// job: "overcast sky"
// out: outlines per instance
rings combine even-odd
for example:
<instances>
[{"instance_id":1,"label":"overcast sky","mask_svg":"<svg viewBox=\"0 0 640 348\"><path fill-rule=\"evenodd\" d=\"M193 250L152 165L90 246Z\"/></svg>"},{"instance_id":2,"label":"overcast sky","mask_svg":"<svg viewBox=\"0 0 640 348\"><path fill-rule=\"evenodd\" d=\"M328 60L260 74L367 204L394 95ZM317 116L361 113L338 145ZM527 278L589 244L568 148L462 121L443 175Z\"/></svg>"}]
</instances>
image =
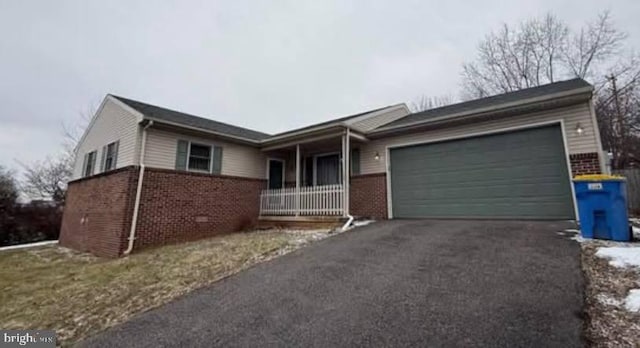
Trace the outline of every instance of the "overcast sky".
<instances>
[{"instance_id":1,"label":"overcast sky","mask_svg":"<svg viewBox=\"0 0 640 348\"><path fill-rule=\"evenodd\" d=\"M513 23L551 11L572 26L578 27L604 9L610 9L618 27L629 34L628 45L640 50L640 0L546 0L521 2L500 0L468 1L309 1L96 1L0 0L0 165L20 169L16 160L30 162L58 152L62 141L62 124L75 124L81 112L99 104L107 92L266 132L276 132L398 102L409 102L421 95L459 95L461 63L473 57L477 43L484 35L504 22Z\"/></svg>"}]
</instances>

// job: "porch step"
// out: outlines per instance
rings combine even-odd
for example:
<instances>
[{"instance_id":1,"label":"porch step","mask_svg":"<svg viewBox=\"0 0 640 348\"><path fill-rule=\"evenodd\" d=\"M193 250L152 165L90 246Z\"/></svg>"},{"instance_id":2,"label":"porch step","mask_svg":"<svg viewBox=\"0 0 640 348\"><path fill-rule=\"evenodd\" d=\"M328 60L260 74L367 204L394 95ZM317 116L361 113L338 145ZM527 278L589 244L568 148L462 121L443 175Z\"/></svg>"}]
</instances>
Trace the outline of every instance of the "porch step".
<instances>
[{"instance_id":1,"label":"porch step","mask_svg":"<svg viewBox=\"0 0 640 348\"><path fill-rule=\"evenodd\" d=\"M325 216L261 216L258 221L258 229L279 228L313 229L329 229L341 227L345 223L347 219L343 217Z\"/></svg>"}]
</instances>

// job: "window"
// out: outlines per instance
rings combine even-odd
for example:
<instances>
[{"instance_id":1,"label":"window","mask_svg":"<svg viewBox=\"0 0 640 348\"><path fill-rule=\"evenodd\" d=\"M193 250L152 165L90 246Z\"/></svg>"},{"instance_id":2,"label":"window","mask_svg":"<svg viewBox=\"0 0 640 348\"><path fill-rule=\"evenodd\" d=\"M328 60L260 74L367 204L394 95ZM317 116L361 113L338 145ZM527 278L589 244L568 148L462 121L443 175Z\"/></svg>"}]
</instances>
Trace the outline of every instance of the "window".
<instances>
[{"instance_id":1,"label":"window","mask_svg":"<svg viewBox=\"0 0 640 348\"><path fill-rule=\"evenodd\" d=\"M190 143L189 153L187 166L188 170L210 172L211 156L211 147L209 146L192 143Z\"/></svg>"},{"instance_id":2,"label":"window","mask_svg":"<svg viewBox=\"0 0 640 348\"><path fill-rule=\"evenodd\" d=\"M315 155L315 186L340 184L342 181L342 162L339 154L328 154L324 155Z\"/></svg>"},{"instance_id":3,"label":"window","mask_svg":"<svg viewBox=\"0 0 640 348\"><path fill-rule=\"evenodd\" d=\"M83 169L83 176L90 176L94 173L97 151L93 151L86 154L85 155Z\"/></svg>"},{"instance_id":4,"label":"window","mask_svg":"<svg viewBox=\"0 0 640 348\"><path fill-rule=\"evenodd\" d=\"M103 171L108 171L116 168L117 155L118 149L118 142L114 142L107 145L103 150L103 154L104 158L103 163Z\"/></svg>"},{"instance_id":5,"label":"window","mask_svg":"<svg viewBox=\"0 0 640 348\"><path fill-rule=\"evenodd\" d=\"M177 143L176 154L175 169L180 170L193 171L211 173L215 175L220 175L222 170L223 147L215 145L208 145L193 143L187 140L178 139Z\"/></svg>"}]
</instances>

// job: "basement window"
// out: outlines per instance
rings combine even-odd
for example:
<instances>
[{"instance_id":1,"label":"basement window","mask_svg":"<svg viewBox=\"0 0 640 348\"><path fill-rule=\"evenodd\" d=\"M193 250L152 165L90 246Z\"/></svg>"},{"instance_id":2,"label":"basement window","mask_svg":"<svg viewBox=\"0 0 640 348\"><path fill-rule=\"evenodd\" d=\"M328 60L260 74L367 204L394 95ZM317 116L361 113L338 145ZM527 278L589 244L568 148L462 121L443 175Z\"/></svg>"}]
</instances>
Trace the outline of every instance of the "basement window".
<instances>
[{"instance_id":1,"label":"basement window","mask_svg":"<svg viewBox=\"0 0 640 348\"><path fill-rule=\"evenodd\" d=\"M188 161L187 166L188 170L194 171L211 172L211 146L203 145L194 143L190 143Z\"/></svg>"}]
</instances>

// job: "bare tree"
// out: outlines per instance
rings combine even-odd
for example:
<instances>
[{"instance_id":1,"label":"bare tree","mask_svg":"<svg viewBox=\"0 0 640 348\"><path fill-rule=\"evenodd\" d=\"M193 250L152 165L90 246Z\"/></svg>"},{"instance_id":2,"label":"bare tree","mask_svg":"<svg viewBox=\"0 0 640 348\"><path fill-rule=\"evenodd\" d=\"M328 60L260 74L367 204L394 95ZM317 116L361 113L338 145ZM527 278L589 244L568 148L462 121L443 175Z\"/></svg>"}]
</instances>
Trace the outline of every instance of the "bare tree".
<instances>
[{"instance_id":1,"label":"bare tree","mask_svg":"<svg viewBox=\"0 0 640 348\"><path fill-rule=\"evenodd\" d=\"M65 195L67 184L72 174L73 158L63 154L55 158L49 158L43 161L35 162L29 165L22 165L24 169L24 179L22 185L23 191L32 198L36 198L51 199L58 203L64 203Z\"/></svg>"},{"instance_id":2,"label":"bare tree","mask_svg":"<svg viewBox=\"0 0 640 348\"><path fill-rule=\"evenodd\" d=\"M71 124L63 124L62 128L63 132L63 150L58 154L42 161L38 161L28 164L20 163L24 170L24 178L21 184L23 191L32 198L51 199L59 203L64 203L64 199L68 181L71 179L76 155L75 151L84 131L89 124L95 112L95 106L89 106L88 108L80 112L77 120Z\"/></svg>"},{"instance_id":3,"label":"bare tree","mask_svg":"<svg viewBox=\"0 0 640 348\"><path fill-rule=\"evenodd\" d=\"M626 34L618 31L612 22L610 12L606 11L599 15L595 21L587 23L580 31L574 34L565 51L566 62L573 75L584 78L589 78L594 64L602 63L610 58L618 52L620 47L627 36Z\"/></svg>"},{"instance_id":4,"label":"bare tree","mask_svg":"<svg viewBox=\"0 0 640 348\"><path fill-rule=\"evenodd\" d=\"M410 103L410 109L414 112L418 112L439 107L448 105L453 103L454 99L450 95L446 95L437 97L431 97L424 95L415 101Z\"/></svg>"},{"instance_id":5,"label":"bare tree","mask_svg":"<svg viewBox=\"0 0 640 348\"><path fill-rule=\"evenodd\" d=\"M637 67L637 59L633 59L618 70L613 71L607 75L607 82L597 90L595 106L599 128L604 148L609 150L613 155L612 168L617 169L640 165L640 71Z\"/></svg>"},{"instance_id":6,"label":"bare tree","mask_svg":"<svg viewBox=\"0 0 640 348\"><path fill-rule=\"evenodd\" d=\"M63 141L63 147L68 157L75 157L74 151L86 129L89 125L97 109L96 104L90 104L86 109L78 111L78 118L70 123L62 123ZM71 160L71 165L74 163Z\"/></svg>"},{"instance_id":7,"label":"bare tree","mask_svg":"<svg viewBox=\"0 0 640 348\"><path fill-rule=\"evenodd\" d=\"M566 24L549 13L544 18L528 20L513 28L505 24L497 33L490 33L478 46L478 55L475 61L463 65L463 98L473 98L508 92L553 82L559 79L578 77L590 80L596 88L596 113L604 148L614 153L613 168L623 168L640 164L640 87L638 83L640 68L636 57L626 60L618 59L627 35L615 27L609 12L605 11L593 21L587 23L577 31L571 31Z\"/></svg>"},{"instance_id":8,"label":"bare tree","mask_svg":"<svg viewBox=\"0 0 640 348\"><path fill-rule=\"evenodd\" d=\"M592 76L597 65L607 62L618 52L626 36L615 28L608 12L602 12L594 22L588 23L576 33L572 33L567 25L552 14L526 21L513 28L506 24L497 32L488 34L478 47L478 55L475 61L463 64L463 97L474 98L508 92L553 82L561 78L576 77L586 78Z\"/></svg>"},{"instance_id":9,"label":"bare tree","mask_svg":"<svg viewBox=\"0 0 640 348\"><path fill-rule=\"evenodd\" d=\"M0 165L0 213L4 213L12 207L15 203L18 197L19 192L17 183L15 179L15 173L12 171L7 169Z\"/></svg>"}]
</instances>

